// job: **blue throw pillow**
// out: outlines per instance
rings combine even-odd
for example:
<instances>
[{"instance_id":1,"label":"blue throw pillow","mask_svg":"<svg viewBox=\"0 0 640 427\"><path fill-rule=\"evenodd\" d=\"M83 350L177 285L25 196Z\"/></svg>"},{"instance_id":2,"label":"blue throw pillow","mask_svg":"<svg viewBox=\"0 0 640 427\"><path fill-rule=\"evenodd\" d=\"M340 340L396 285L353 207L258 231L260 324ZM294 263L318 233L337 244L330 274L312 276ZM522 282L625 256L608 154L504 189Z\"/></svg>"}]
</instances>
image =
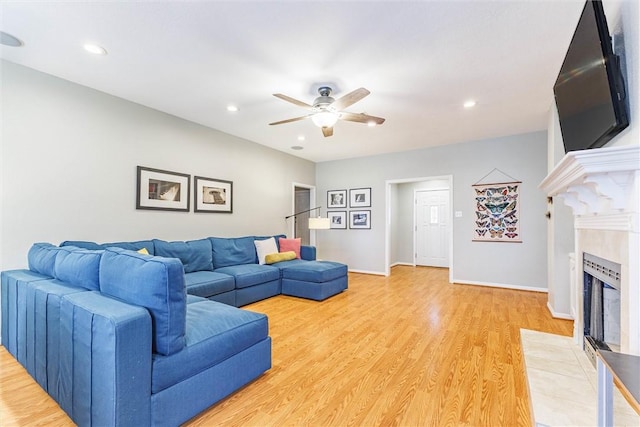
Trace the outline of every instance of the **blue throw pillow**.
<instances>
[{"instance_id":1,"label":"blue throw pillow","mask_svg":"<svg viewBox=\"0 0 640 427\"><path fill-rule=\"evenodd\" d=\"M107 248L103 254L100 265L100 290L104 293L133 304L147 308L152 318L153 342L154 351L161 354L168 355L178 352L185 346L186 316L186 289L184 279L184 268L179 259L145 255L118 248Z\"/></svg>"}]
</instances>

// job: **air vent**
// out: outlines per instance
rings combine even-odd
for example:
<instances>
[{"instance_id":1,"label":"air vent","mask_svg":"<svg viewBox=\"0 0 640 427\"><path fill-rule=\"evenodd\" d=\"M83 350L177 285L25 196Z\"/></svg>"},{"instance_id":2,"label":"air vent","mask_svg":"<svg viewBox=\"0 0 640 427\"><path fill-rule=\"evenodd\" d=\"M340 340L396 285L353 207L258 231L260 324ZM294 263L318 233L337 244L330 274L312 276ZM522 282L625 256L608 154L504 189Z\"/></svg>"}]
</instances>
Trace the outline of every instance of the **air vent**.
<instances>
[{"instance_id":1,"label":"air vent","mask_svg":"<svg viewBox=\"0 0 640 427\"><path fill-rule=\"evenodd\" d=\"M620 290L620 285L621 265L617 263L607 260L598 257L584 252L583 259L583 268L585 272L602 281L614 288Z\"/></svg>"}]
</instances>

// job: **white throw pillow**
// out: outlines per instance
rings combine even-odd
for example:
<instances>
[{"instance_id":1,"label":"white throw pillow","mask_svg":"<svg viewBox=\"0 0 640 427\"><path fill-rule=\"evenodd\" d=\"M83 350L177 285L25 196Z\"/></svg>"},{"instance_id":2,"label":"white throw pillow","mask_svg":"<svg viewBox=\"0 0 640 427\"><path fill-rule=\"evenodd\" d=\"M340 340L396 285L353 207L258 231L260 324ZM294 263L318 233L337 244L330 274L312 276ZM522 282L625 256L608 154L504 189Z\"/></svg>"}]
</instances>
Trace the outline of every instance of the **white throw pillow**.
<instances>
[{"instance_id":1,"label":"white throw pillow","mask_svg":"<svg viewBox=\"0 0 640 427\"><path fill-rule=\"evenodd\" d=\"M274 237L269 238L264 240L253 240L256 248L259 264L261 265L265 264L265 259L266 255L273 254L278 252L277 246Z\"/></svg>"}]
</instances>

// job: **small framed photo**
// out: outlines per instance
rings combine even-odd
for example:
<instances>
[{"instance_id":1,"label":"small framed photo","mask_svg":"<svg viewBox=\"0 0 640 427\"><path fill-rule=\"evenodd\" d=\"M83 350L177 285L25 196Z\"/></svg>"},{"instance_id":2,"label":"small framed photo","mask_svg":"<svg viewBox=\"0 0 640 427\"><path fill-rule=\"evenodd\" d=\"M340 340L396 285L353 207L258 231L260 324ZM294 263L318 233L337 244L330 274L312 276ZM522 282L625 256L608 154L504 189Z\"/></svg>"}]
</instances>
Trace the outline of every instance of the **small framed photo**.
<instances>
[{"instance_id":1,"label":"small framed photo","mask_svg":"<svg viewBox=\"0 0 640 427\"><path fill-rule=\"evenodd\" d=\"M330 221L330 229L347 229L347 215L346 211L328 211L328 217Z\"/></svg>"},{"instance_id":2,"label":"small framed photo","mask_svg":"<svg viewBox=\"0 0 640 427\"><path fill-rule=\"evenodd\" d=\"M353 189L349 190L350 200L350 208L371 207L371 188L359 188L357 189Z\"/></svg>"},{"instance_id":3,"label":"small framed photo","mask_svg":"<svg viewBox=\"0 0 640 427\"><path fill-rule=\"evenodd\" d=\"M225 213L233 213L233 185L232 181L194 176L194 212Z\"/></svg>"},{"instance_id":4,"label":"small framed photo","mask_svg":"<svg viewBox=\"0 0 640 427\"><path fill-rule=\"evenodd\" d=\"M137 166L136 210L137 209L180 211L188 212L190 209L190 185L191 175L139 166Z\"/></svg>"},{"instance_id":5,"label":"small framed photo","mask_svg":"<svg viewBox=\"0 0 640 427\"><path fill-rule=\"evenodd\" d=\"M351 229L371 229L371 210L360 210L358 211L349 211L350 218L349 227Z\"/></svg>"},{"instance_id":6,"label":"small framed photo","mask_svg":"<svg viewBox=\"0 0 640 427\"><path fill-rule=\"evenodd\" d=\"M327 193L327 209L340 208L347 208L347 190L328 190Z\"/></svg>"}]
</instances>

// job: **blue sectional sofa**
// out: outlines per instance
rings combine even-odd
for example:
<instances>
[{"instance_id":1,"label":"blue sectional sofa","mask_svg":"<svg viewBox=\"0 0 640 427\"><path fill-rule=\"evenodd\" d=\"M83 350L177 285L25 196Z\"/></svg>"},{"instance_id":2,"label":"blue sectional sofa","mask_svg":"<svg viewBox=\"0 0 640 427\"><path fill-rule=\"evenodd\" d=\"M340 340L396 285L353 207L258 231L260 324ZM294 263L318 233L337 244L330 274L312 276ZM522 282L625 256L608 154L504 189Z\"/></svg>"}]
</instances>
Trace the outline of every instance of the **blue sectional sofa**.
<instances>
[{"instance_id":1,"label":"blue sectional sofa","mask_svg":"<svg viewBox=\"0 0 640 427\"><path fill-rule=\"evenodd\" d=\"M89 242L65 242L59 246L43 243L34 244L28 255L29 270L14 270L1 272L2 344L79 426L116 426L179 425L258 377L271 367L271 345L267 316L235 307L285 292L300 297L322 300L347 288L346 265L315 260L315 248L301 247L301 258L265 265L259 264L254 243L269 237L242 237L238 238L210 238L184 242L154 240L100 244ZM138 253L143 247L149 255Z\"/></svg>"},{"instance_id":2,"label":"blue sectional sofa","mask_svg":"<svg viewBox=\"0 0 640 427\"><path fill-rule=\"evenodd\" d=\"M239 307L283 293L288 295L317 300L323 300L348 288L347 265L328 261L316 261L316 247L300 245L300 258L267 265L259 264L255 242L273 238L278 251L280 238L287 238L283 234L275 236L250 236L231 238L212 237L187 241L167 241L156 239L131 242L98 243L83 241L64 241L59 246L71 246L94 250L99 250L114 247L137 251L145 248L149 254L163 257L180 259L184 267L186 288L188 294L204 297L212 300Z\"/></svg>"}]
</instances>

